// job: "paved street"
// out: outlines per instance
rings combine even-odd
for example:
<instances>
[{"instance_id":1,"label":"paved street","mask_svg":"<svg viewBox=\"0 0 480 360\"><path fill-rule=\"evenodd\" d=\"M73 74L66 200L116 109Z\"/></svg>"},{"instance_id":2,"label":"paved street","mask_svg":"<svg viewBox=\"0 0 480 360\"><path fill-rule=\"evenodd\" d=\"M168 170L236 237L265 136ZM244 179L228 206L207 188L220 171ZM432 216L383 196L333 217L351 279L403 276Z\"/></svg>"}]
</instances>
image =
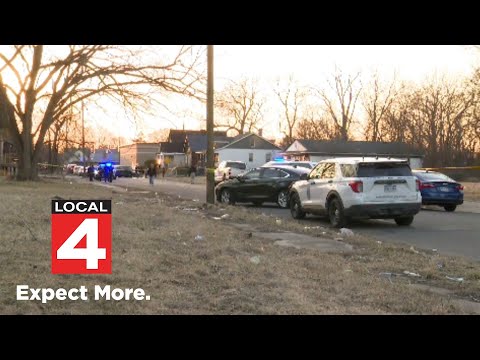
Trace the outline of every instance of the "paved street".
<instances>
[{"instance_id":1,"label":"paved street","mask_svg":"<svg viewBox=\"0 0 480 360\"><path fill-rule=\"evenodd\" d=\"M440 252L448 254L456 254L468 256L480 261L480 206L475 203L466 203L458 208L454 213L446 213L443 209L434 207L422 210L416 217L411 227L399 227L391 220L374 220L357 222L348 225L354 232L369 235L379 240L394 242L401 242L425 249L436 249ZM177 182L170 179L164 180L156 180L154 186L149 185L148 180L144 178L134 179L119 179L114 181L113 185L158 191L184 198L197 199L202 202L206 201L205 190L205 184L193 184ZM278 208L274 203L258 208L245 203L253 210L276 216L285 219L291 219L289 211ZM323 218L310 216L303 220L307 224L315 224L325 226L330 224Z\"/></svg>"}]
</instances>

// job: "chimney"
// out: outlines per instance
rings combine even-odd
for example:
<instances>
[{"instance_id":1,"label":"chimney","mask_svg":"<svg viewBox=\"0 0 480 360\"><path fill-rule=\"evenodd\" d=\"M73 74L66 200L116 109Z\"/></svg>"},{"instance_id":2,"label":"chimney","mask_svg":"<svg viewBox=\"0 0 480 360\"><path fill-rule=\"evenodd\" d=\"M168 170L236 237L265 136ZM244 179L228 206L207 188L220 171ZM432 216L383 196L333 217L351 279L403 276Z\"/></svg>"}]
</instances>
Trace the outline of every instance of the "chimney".
<instances>
[{"instance_id":1,"label":"chimney","mask_svg":"<svg viewBox=\"0 0 480 360\"><path fill-rule=\"evenodd\" d=\"M259 129L258 132L258 136L262 137L263 131L263 129Z\"/></svg>"}]
</instances>

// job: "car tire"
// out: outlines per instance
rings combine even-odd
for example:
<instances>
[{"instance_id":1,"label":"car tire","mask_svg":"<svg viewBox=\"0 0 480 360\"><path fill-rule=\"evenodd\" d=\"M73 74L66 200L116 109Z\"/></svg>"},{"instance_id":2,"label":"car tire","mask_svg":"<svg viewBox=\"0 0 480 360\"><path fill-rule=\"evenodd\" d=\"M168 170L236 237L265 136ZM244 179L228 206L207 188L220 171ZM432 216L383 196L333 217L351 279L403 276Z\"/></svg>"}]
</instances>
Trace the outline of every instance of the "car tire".
<instances>
[{"instance_id":1,"label":"car tire","mask_svg":"<svg viewBox=\"0 0 480 360\"><path fill-rule=\"evenodd\" d=\"M234 205L235 203L233 199L233 195L231 191L227 189L223 189L221 192L220 197L220 202L225 204Z\"/></svg>"},{"instance_id":2,"label":"car tire","mask_svg":"<svg viewBox=\"0 0 480 360\"><path fill-rule=\"evenodd\" d=\"M445 205L444 207L445 211L450 212L456 211L455 210L457 206L455 205L448 204L450 205Z\"/></svg>"},{"instance_id":3,"label":"car tire","mask_svg":"<svg viewBox=\"0 0 480 360\"><path fill-rule=\"evenodd\" d=\"M307 213L303 211L301 206L301 202L298 194L296 192L292 197L290 203L290 210L291 214L294 219L304 219Z\"/></svg>"},{"instance_id":4,"label":"car tire","mask_svg":"<svg viewBox=\"0 0 480 360\"><path fill-rule=\"evenodd\" d=\"M277 196L277 204L283 209L287 209L289 204L288 203L288 190L283 190L279 192Z\"/></svg>"},{"instance_id":5,"label":"car tire","mask_svg":"<svg viewBox=\"0 0 480 360\"><path fill-rule=\"evenodd\" d=\"M414 216L405 216L403 217L398 217L394 219L397 225L400 226L407 226L411 225L414 219Z\"/></svg>"},{"instance_id":6,"label":"car tire","mask_svg":"<svg viewBox=\"0 0 480 360\"><path fill-rule=\"evenodd\" d=\"M332 226L336 228L340 228L345 227L346 223L347 225L347 220L345 215L344 214L344 210L342 202L337 198L335 197L329 201L327 210L329 219Z\"/></svg>"}]
</instances>

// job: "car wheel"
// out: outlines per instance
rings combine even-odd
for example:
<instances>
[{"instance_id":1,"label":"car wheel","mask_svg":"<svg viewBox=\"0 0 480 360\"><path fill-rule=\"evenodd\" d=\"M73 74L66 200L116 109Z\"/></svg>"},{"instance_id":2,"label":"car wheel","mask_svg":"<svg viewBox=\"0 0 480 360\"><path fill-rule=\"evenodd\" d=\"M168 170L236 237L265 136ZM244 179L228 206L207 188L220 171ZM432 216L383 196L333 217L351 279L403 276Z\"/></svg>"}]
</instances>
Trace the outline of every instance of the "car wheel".
<instances>
[{"instance_id":1,"label":"car wheel","mask_svg":"<svg viewBox=\"0 0 480 360\"><path fill-rule=\"evenodd\" d=\"M406 216L404 217L398 217L394 219L395 221L398 226L407 226L411 225L414 219L414 216Z\"/></svg>"},{"instance_id":2,"label":"car wheel","mask_svg":"<svg viewBox=\"0 0 480 360\"><path fill-rule=\"evenodd\" d=\"M330 222L331 223L333 227L338 228L344 227L346 225L347 221L346 216L345 218L343 206L340 200L336 198L334 198L329 202L328 207L328 214Z\"/></svg>"},{"instance_id":3,"label":"car wheel","mask_svg":"<svg viewBox=\"0 0 480 360\"><path fill-rule=\"evenodd\" d=\"M252 203L256 206L261 206L263 203L263 201L252 201Z\"/></svg>"},{"instance_id":4,"label":"car wheel","mask_svg":"<svg viewBox=\"0 0 480 360\"><path fill-rule=\"evenodd\" d=\"M221 203L234 205L233 197L231 191L227 189L223 189L220 196Z\"/></svg>"},{"instance_id":5,"label":"car wheel","mask_svg":"<svg viewBox=\"0 0 480 360\"><path fill-rule=\"evenodd\" d=\"M280 191L277 197L277 203L280 207L284 209L288 208L288 192L287 190L283 190L281 191Z\"/></svg>"},{"instance_id":6,"label":"car wheel","mask_svg":"<svg viewBox=\"0 0 480 360\"><path fill-rule=\"evenodd\" d=\"M291 201L290 202L290 210L291 214L294 219L301 219L305 218L306 214L302 209L301 207L301 203L299 197L299 195L295 193L292 197Z\"/></svg>"},{"instance_id":7,"label":"car wheel","mask_svg":"<svg viewBox=\"0 0 480 360\"><path fill-rule=\"evenodd\" d=\"M455 210L457 206L455 205L445 205L444 208L447 212L451 212L455 211Z\"/></svg>"}]
</instances>

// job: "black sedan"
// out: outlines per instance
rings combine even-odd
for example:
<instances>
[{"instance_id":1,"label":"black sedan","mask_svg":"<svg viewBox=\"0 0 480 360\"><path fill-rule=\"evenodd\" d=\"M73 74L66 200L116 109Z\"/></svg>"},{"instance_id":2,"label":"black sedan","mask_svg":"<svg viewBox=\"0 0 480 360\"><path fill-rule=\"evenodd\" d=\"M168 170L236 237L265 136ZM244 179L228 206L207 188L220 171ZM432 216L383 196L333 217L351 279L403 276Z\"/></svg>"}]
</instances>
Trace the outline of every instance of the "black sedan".
<instances>
[{"instance_id":1,"label":"black sedan","mask_svg":"<svg viewBox=\"0 0 480 360\"><path fill-rule=\"evenodd\" d=\"M251 202L259 207L265 202L275 202L282 208L288 208L288 200L289 186L294 182L300 179L303 174L307 175L311 170L300 167L296 168L285 166L270 166L268 167L261 167L252 169L238 176L234 179L225 181L219 184L215 189L217 201L228 204L234 204L237 202Z\"/></svg>"}]
</instances>

